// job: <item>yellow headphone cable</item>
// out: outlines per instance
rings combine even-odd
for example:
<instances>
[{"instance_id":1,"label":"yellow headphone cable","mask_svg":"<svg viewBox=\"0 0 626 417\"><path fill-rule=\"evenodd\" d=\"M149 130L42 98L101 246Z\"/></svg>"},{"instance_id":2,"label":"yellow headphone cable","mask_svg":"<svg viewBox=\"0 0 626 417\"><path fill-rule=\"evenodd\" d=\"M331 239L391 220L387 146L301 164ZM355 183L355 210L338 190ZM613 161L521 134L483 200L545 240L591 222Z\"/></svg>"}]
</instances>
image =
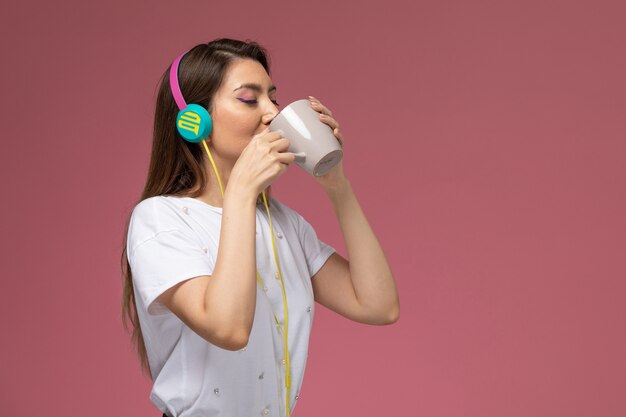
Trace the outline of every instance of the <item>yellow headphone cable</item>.
<instances>
[{"instance_id":1,"label":"yellow headphone cable","mask_svg":"<svg viewBox=\"0 0 626 417\"><path fill-rule=\"evenodd\" d=\"M265 193L263 190L262 195L265 207L267 212L270 225L271 238L274 256L275 261L280 280L283 298L283 302L285 321L284 329L281 325L275 313L273 313L276 323L282 331L285 356L284 361L286 370L285 371L286 403L286 413L287 417L290 417L290 394L291 378L288 345L288 313L286 293L278 259L272 223L270 212ZM202 142L212 165L215 173L217 177L222 197L224 199L224 189L217 169L205 139L203 139ZM257 270L256 272L258 284L263 288L263 282Z\"/></svg>"}]
</instances>

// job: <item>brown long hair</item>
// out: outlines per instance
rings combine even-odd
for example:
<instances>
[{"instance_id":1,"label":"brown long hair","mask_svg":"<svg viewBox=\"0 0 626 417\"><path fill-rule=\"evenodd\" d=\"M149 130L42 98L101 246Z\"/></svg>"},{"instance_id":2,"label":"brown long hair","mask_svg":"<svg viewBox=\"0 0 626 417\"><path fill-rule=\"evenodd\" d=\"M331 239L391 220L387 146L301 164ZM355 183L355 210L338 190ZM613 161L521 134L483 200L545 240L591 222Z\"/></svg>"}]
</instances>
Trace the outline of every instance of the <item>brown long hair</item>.
<instances>
[{"instance_id":1,"label":"brown long hair","mask_svg":"<svg viewBox=\"0 0 626 417\"><path fill-rule=\"evenodd\" d=\"M160 195L186 196L197 197L203 193L207 184L207 172L204 161L207 157L202 144L189 143L181 137L175 127L176 116L179 110L172 95L169 80L170 64L160 79L156 101L153 131L152 149L146 183L138 203L147 198ZM258 61L270 75L269 58L266 50L255 41L220 38L207 43L199 44L189 50L180 61L178 75L180 88L186 102L200 104L211 113L214 95L221 85L230 64L237 59L252 59ZM136 348L142 370L152 378L148 361L146 349L138 317L133 288L132 273L127 256L127 237L130 219L130 212L126 222L122 246L121 264L123 279L123 290L121 311L122 321L127 332L132 331L131 342ZM269 201L271 193L271 186L266 189L266 195ZM132 325L129 331L128 321Z\"/></svg>"}]
</instances>

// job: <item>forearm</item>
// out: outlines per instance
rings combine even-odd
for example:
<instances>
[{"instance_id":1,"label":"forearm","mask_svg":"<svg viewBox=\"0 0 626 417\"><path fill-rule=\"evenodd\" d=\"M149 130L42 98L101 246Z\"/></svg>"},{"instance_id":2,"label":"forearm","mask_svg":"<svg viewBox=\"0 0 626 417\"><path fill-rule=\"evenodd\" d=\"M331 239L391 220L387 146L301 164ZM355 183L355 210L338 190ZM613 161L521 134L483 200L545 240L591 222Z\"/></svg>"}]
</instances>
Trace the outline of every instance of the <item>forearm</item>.
<instances>
[{"instance_id":1,"label":"forearm","mask_svg":"<svg viewBox=\"0 0 626 417\"><path fill-rule=\"evenodd\" d=\"M213 276L208 285L205 298L206 302L205 306L212 315L211 319L219 320L224 333L240 338L245 338L249 336L249 332L252 327L256 303L256 237L255 233L256 225L256 207L255 196L249 195L232 188L227 188L223 202L221 228L218 252Z\"/></svg>"},{"instance_id":2,"label":"forearm","mask_svg":"<svg viewBox=\"0 0 626 417\"><path fill-rule=\"evenodd\" d=\"M348 253L350 273L355 292L359 302L374 315L395 320L399 315L399 300L395 282L391 269L380 245L361 208L349 182L346 180L342 185L326 191L332 203L342 231Z\"/></svg>"}]
</instances>

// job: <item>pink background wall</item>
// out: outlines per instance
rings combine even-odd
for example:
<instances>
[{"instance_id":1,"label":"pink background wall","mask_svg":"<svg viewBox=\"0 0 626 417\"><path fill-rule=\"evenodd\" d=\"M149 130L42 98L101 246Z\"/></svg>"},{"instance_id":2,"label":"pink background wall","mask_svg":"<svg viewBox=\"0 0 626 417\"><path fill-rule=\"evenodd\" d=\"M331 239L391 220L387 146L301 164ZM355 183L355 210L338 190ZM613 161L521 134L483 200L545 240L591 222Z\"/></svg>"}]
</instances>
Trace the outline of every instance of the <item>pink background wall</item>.
<instances>
[{"instance_id":1,"label":"pink background wall","mask_svg":"<svg viewBox=\"0 0 626 417\"><path fill-rule=\"evenodd\" d=\"M3 179L0 377L0 407L6 416L160 416L148 398L151 383L142 374L120 319L121 277L119 262L124 224L144 184L150 149L154 98L158 77L182 50L220 36L257 40L269 49L282 104L314 94L334 112L346 140L345 168L365 212L392 265L400 291L401 319L390 327L367 326L351 322L320 306L315 318L306 377L294 417L321 416L611 416L626 415L625 305L626 249L626 8L623 2L575 1L281 2L72 1L3 5L1 116L3 128L0 158ZM321 238L347 254L330 202L314 180L295 165L274 184L277 197L309 218Z\"/></svg>"}]
</instances>

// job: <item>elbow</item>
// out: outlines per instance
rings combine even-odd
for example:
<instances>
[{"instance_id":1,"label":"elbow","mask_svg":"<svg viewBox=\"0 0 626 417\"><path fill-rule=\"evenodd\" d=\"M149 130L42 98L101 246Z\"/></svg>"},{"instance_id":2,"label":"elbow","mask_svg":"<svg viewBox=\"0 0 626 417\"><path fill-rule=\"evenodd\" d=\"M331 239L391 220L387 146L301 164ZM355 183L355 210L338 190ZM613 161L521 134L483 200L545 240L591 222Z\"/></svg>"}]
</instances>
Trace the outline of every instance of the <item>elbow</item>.
<instances>
[{"instance_id":1,"label":"elbow","mask_svg":"<svg viewBox=\"0 0 626 417\"><path fill-rule=\"evenodd\" d=\"M396 306L396 307L392 309L390 314L387 316L387 320L385 322L386 325L392 324L398 321L400 316L400 311L399 306Z\"/></svg>"},{"instance_id":2,"label":"elbow","mask_svg":"<svg viewBox=\"0 0 626 417\"><path fill-rule=\"evenodd\" d=\"M392 324L398 321L400 316L399 311L398 312L393 315L392 315L387 324Z\"/></svg>"},{"instance_id":3,"label":"elbow","mask_svg":"<svg viewBox=\"0 0 626 417\"><path fill-rule=\"evenodd\" d=\"M399 320L400 313L399 304L396 303L395 305L377 310L369 310L366 312L364 312L360 319L355 319L355 321L360 322L365 324L378 325L389 325L394 323Z\"/></svg>"},{"instance_id":4,"label":"elbow","mask_svg":"<svg viewBox=\"0 0 626 417\"><path fill-rule=\"evenodd\" d=\"M249 341L249 337L239 337L231 340L230 344L231 348L228 350L240 350L244 348L248 345Z\"/></svg>"},{"instance_id":5,"label":"elbow","mask_svg":"<svg viewBox=\"0 0 626 417\"><path fill-rule=\"evenodd\" d=\"M382 326L387 325L393 324L399 320L399 310L394 309L389 312L382 312L375 315L372 315L367 318L359 320L354 320L366 324Z\"/></svg>"},{"instance_id":6,"label":"elbow","mask_svg":"<svg viewBox=\"0 0 626 417\"><path fill-rule=\"evenodd\" d=\"M240 350L247 346L248 342L248 338L240 337L233 337L225 339L221 339L220 343L218 346L223 349L227 350L234 351Z\"/></svg>"},{"instance_id":7,"label":"elbow","mask_svg":"<svg viewBox=\"0 0 626 417\"><path fill-rule=\"evenodd\" d=\"M236 333L231 336L228 341L229 346L230 346L229 350L240 350L244 348L248 345L250 332L243 331L243 332Z\"/></svg>"},{"instance_id":8,"label":"elbow","mask_svg":"<svg viewBox=\"0 0 626 417\"><path fill-rule=\"evenodd\" d=\"M388 324L392 324L398 321L400 317L400 304L399 299L396 294L396 299L391 309L390 308L390 313L388 317Z\"/></svg>"},{"instance_id":9,"label":"elbow","mask_svg":"<svg viewBox=\"0 0 626 417\"><path fill-rule=\"evenodd\" d=\"M216 337L208 338L204 338L209 342L221 348L226 350L235 351L240 350L247 346L249 342L249 332L238 332L230 331L228 332L224 332L220 335Z\"/></svg>"}]
</instances>

